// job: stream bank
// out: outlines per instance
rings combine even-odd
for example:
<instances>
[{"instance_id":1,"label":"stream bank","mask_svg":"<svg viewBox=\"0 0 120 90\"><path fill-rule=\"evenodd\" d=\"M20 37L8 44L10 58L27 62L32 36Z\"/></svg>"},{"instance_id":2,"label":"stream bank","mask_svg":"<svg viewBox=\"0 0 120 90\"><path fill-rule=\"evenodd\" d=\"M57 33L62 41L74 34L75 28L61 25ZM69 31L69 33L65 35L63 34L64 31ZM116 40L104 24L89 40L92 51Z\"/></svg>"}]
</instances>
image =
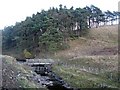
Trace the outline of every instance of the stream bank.
<instances>
[{"instance_id":1,"label":"stream bank","mask_svg":"<svg viewBox=\"0 0 120 90\"><path fill-rule=\"evenodd\" d=\"M37 76L34 77L34 80L38 82L38 84L42 85L42 86L46 87L50 90L78 90L80 89L75 89L73 88L69 85L59 76L52 71L52 63L49 62L45 63L47 62L43 63L42 61L40 63L40 60L42 60L43 59L36 60L32 59L33 60L21 60L17 59L17 60L19 63L27 65L31 67L33 71L37 73ZM35 62L36 61L38 62Z\"/></svg>"}]
</instances>

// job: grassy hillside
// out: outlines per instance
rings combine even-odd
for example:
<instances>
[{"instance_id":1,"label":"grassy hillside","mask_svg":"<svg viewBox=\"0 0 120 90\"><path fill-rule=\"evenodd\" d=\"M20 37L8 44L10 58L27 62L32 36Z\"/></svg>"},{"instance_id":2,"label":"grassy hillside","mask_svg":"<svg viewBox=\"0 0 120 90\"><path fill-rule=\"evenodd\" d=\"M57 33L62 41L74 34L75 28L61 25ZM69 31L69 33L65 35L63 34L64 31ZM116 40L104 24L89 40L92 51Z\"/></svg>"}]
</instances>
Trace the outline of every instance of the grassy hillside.
<instances>
[{"instance_id":1,"label":"grassy hillside","mask_svg":"<svg viewBox=\"0 0 120 90\"><path fill-rule=\"evenodd\" d=\"M55 72L63 77L65 81L70 82L68 83L74 87L81 88L97 88L104 87L117 88L118 84L118 56L117 51L118 53L118 32L117 25L113 25L115 26L107 26L98 28L94 28L90 30L88 35L84 37L80 37L79 39L75 40L69 42L70 48L66 50L57 52L55 56L55 58L58 58L58 65L55 65L54 70Z\"/></svg>"},{"instance_id":2,"label":"grassy hillside","mask_svg":"<svg viewBox=\"0 0 120 90\"><path fill-rule=\"evenodd\" d=\"M77 57L82 56L80 55L84 56L88 55L86 56L101 55L115 55L117 53L118 43L118 26L116 25L113 26L108 26L96 28L94 28L90 30L89 29L89 33L88 35L84 37L80 37L80 38L76 40L72 40L69 42L70 48L67 50L61 51L56 54L56 56L61 57L61 56L64 57L68 57L70 58L75 57L73 58Z\"/></svg>"},{"instance_id":3,"label":"grassy hillside","mask_svg":"<svg viewBox=\"0 0 120 90\"><path fill-rule=\"evenodd\" d=\"M118 26L116 25L112 25L114 26L107 26L96 28L90 29L88 35L83 37L79 37L79 38L74 40L70 40L68 43L70 47L70 48L56 52L54 56L48 56L55 58L55 60L56 64L54 64L53 69L53 71L63 78L66 82L67 82L72 86L76 88L107 88L105 87L113 88L117 88L118 86ZM8 53L14 56L19 54L19 52L15 53L16 52L12 51ZM36 55L36 58L41 58L42 55L41 52L39 57L39 52L37 57ZM9 61L8 58L5 60ZM24 68L23 71L25 71ZM47 56L49 55L44 55ZM26 82L28 82L27 80Z\"/></svg>"}]
</instances>

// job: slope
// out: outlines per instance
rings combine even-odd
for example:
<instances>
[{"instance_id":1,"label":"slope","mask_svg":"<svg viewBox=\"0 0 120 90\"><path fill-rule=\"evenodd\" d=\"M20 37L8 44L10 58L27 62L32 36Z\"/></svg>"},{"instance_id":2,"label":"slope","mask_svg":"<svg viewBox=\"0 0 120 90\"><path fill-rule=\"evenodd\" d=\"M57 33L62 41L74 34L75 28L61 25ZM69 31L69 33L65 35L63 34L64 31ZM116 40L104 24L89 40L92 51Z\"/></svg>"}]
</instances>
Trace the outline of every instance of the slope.
<instances>
[{"instance_id":1,"label":"slope","mask_svg":"<svg viewBox=\"0 0 120 90\"><path fill-rule=\"evenodd\" d=\"M63 78L73 86L79 88L103 88L107 87L112 88L117 88L119 78L118 75L118 26L116 25L112 25L114 26L107 26L96 28L94 28L90 30L88 35L84 37L80 37L79 39L75 40L69 42L70 48L66 50L60 51L55 54L55 58L58 58L58 65L55 65L54 70L54 71L60 75L62 75Z\"/></svg>"},{"instance_id":2,"label":"slope","mask_svg":"<svg viewBox=\"0 0 120 90\"><path fill-rule=\"evenodd\" d=\"M10 56L5 55L1 55L0 58L2 58L2 81L1 79L2 83L2 86L3 90L5 89L6 90L13 89L18 90L22 90L26 89L31 90L40 90L38 89L43 90L47 90L47 89L37 84L35 80L33 80L33 77L37 74L35 73L28 67L16 62L16 59Z\"/></svg>"}]
</instances>

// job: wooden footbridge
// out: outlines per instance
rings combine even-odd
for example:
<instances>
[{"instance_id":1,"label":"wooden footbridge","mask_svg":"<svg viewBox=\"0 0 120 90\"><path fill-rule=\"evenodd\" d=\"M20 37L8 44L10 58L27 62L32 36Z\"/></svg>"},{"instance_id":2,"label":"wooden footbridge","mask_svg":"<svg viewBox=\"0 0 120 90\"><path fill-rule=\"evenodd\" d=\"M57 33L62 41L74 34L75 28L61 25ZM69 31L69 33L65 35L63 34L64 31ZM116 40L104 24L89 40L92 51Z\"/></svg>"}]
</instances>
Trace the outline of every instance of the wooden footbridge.
<instances>
[{"instance_id":1,"label":"wooden footbridge","mask_svg":"<svg viewBox=\"0 0 120 90\"><path fill-rule=\"evenodd\" d=\"M22 63L23 62L24 63L23 64L31 66L34 71L38 74L40 74L40 76L42 77L38 78L38 81L42 83L44 85L46 85L49 90L58 90L56 89L61 90L75 90L69 86L66 82L62 80L62 78L58 76L53 72L52 71L52 65L55 64L54 60L50 59L28 59L22 60L23 61L22 62L21 61L20 59L17 59L17 62L18 60L21 64Z\"/></svg>"},{"instance_id":2,"label":"wooden footbridge","mask_svg":"<svg viewBox=\"0 0 120 90\"><path fill-rule=\"evenodd\" d=\"M46 73L51 72L52 68L52 65L54 61L51 59L26 59L26 64L32 67L32 68L36 73L43 74L48 74Z\"/></svg>"}]
</instances>

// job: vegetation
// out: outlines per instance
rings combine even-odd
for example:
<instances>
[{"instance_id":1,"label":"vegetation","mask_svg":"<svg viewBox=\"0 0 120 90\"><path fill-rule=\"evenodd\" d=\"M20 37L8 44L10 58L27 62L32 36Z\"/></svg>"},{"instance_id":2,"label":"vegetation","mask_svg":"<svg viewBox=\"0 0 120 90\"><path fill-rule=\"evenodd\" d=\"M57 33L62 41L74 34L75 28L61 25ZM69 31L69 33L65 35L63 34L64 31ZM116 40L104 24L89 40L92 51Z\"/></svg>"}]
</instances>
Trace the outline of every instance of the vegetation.
<instances>
[{"instance_id":1,"label":"vegetation","mask_svg":"<svg viewBox=\"0 0 120 90\"><path fill-rule=\"evenodd\" d=\"M40 86L42 85L35 84L37 83L29 78L34 76L32 75L35 74L33 75L37 74L35 73L29 68L21 64L17 63L15 58L10 56L4 55L1 56L1 57L3 61L2 63L3 65L3 69L2 67L3 71L3 78L4 79L6 83L2 83L5 84L9 83L11 87L5 87L3 88L8 88L8 89L12 87L13 88L22 88L26 90L47 90L47 88ZM13 81L8 78L12 77L14 81ZM8 70L8 72L4 72L4 70ZM16 85L11 85L13 83ZM7 75L7 77L4 76L5 75ZM10 73L13 72L12 74ZM3 86L5 86L4 84Z\"/></svg>"},{"instance_id":2,"label":"vegetation","mask_svg":"<svg viewBox=\"0 0 120 90\"><path fill-rule=\"evenodd\" d=\"M89 7L87 6L83 8L78 8L74 9L74 7L72 7L69 9L65 6L59 5L59 8L57 8L53 7L46 11L44 10L40 11L42 12L37 12L37 14L33 14L32 17L28 17L23 21L15 24L15 26L9 26L3 29L3 51L12 48L17 48L17 50L20 49L19 51L24 51L24 49L27 49L29 51L33 51L34 48L40 48L41 51L56 51L58 50L67 48L68 46L67 42L68 42L70 37L71 38L79 37L87 33L88 33L88 28L97 27L98 27L102 25L109 25L109 23L113 24L113 21L118 20L120 15L120 12L115 12L117 11L111 12L109 11L103 12L97 7L93 5L92 5Z\"/></svg>"},{"instance_id":3,"label":"vegetation","mask_svg":"<svg viewBox=\"0 0 120 90\"><path fill-rule=\"evenodd\" d=\"M32 54L25 49L23 53L24 53L24 57L28 59L28 58L32 58Z\"/></svg>"},{"instance_id":4,"label":"vegetation","mask_svg":"<svg viewBox=\"0 0 120 90\"><path fill-rule=\"evenodd\" d=\"M80 88L82 90L83 87L83 90L87 88L93 88L98 89L96 88L101 88L101 90L105 89L106 90L110 90L109 87L112 90L115 90L112 88L116 88L116 90L119 88L118 83L120 82L120 78L118 73L118 25L113 25L111 26L107 26L96 28L91 28L88 35L84 37L78 37L80 38L69 42L70 48L66 50L64 50L57 52L55 56L55 61L58 63L53 66L53 71L59 75L67 82L72 86L76 88Z\"/></svg>"},{"instance_id":5,"label":"vegetation","mask_svg":"<svg viewBox=\"0 0 120 90\"><path fill-rule=\"evenodd\" d=\"M53 70L59 75L67 82L72 86L76 88L117 88L118 86L118 73L117 69L116 70L113 68L110 67L113 65L116 68L117 68L116 63L117 63L117 56L112 57L108 56L104 56L96 57L93 56L89 57L81 57L77 59L68 60L68 58L63 59L63 58L59 61L58 65L54 65ZM111 66L110 64L113 63L112 64ZM109 65L108 63L109 63L110 63Z\"/></svg>"},{"instance_id":6,"label":"vegetation","mask_svg":"<svg viewBox=\"0 0 120 90\"><path fill-rule=\"evenodd\" d=\"M3 49L3 53L6 49L7 53L10 49L10 53L13 53L12 48L14 51L14 53L20 54L24 55L25 58L29 58L33 57L33 52L35 51L37 53L42 52L49 53L47 52L53 53L55 52L54 56L56 64L54 64L53 69L53 71L59 75L67 82L72 86L76 88L111 88L117 88L118 86L118 81L120 81L117 70L118 70L118 58L118 48L117 50L118 44L118 33L117 26L118 25L114 26L113 25L116 20L116 24L118 24L120 13L115 11L113 12L109 11L109 10L105 12L101 11L100 8L97 7L93 5L84 7L85 8L76 8L75 10L73 6L69 9L65 6L59 5L59 8L51 8L47 11L43 10L41 12L37 12L37 14L33 14L32 17L27 17L26 20L15 24L15 26L11 26L7 27L2 31L3 35L3 43L2 41ZM22 78L20 82L27 87L29 87L24 83L28 83L29 82L25 79L27 78ZM79 39L75 40L73 40L77 38ZM107 26L107 25L111 25L112 26ZM82 36L86 35L86 37ZM47 58L47 54L46 57L44 58ZM59 59L59 61L56 60ZM65 49L67 50L62 50Z\"/></svg>"}]
</instances>

